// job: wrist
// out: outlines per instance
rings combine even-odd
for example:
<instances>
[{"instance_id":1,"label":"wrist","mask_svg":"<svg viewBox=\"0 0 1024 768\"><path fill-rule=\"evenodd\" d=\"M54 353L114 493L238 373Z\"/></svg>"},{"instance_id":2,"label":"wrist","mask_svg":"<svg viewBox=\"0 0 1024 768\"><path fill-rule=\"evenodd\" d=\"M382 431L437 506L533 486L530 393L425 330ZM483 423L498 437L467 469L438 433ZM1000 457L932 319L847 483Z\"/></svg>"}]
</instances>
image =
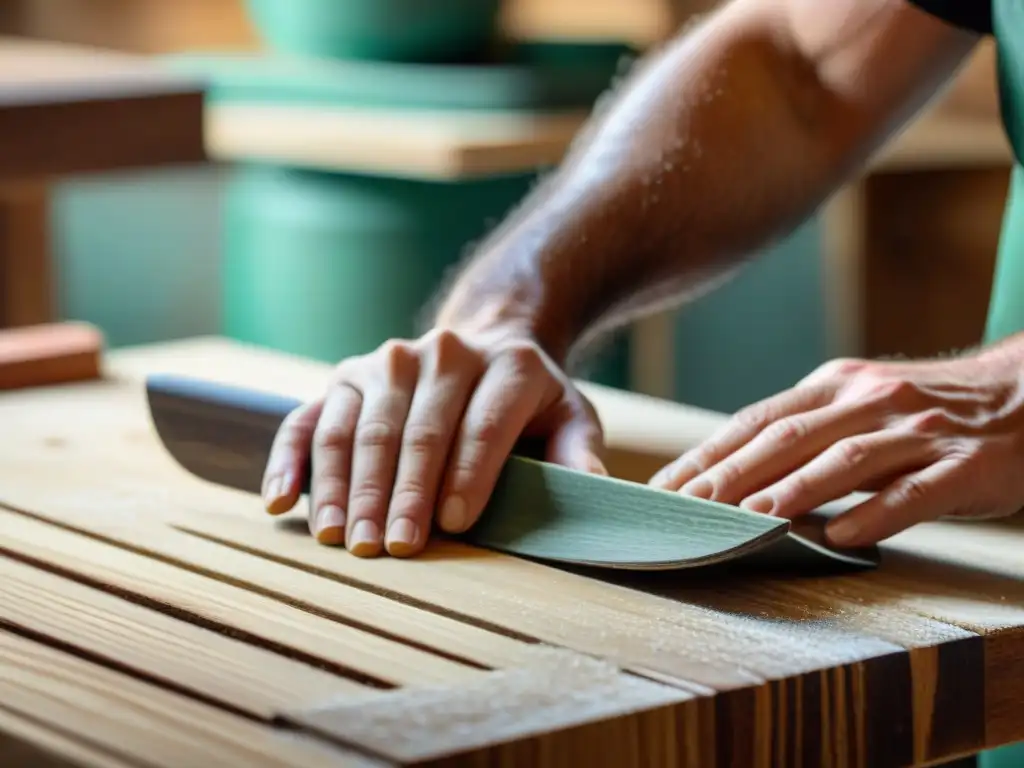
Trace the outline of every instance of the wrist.
<instances>
[{"instance_id":1,"label":"wrist","mask_svg":"<svg viewBox=\"0 0 1024 768\"><path fill-rule=\"evenodd\" d=\"M537 344L558 365L564 367L575 341L574 334L556 317L546 316L524 302L516 301L514 297L504 296L479 297L473 302L459 302L451 299L442 306L433 323L434 329L447 329L497 343L513 340L522 340Z\"/></svg>"}]
</instances>

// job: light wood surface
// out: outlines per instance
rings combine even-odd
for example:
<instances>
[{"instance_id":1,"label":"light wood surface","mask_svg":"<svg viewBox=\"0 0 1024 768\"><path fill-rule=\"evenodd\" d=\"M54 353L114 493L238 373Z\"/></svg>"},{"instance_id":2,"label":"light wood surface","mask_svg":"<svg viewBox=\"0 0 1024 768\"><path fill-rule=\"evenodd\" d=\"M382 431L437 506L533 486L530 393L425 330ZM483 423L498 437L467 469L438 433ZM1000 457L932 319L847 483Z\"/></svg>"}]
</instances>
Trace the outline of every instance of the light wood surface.
<instances>
[{"instance_id":1,"label":"light wood surface","mask_svg":"<svg viewBox=\"0 0 1024 768\"><path fill-rule=\"evenodd\" d=\"M265 517L255 496L205 484L178 468L158 444L148 421L142 379L149 371L175 372L259 386L303 398L322 388L328 366L209 338L111 353L104 379L0 395L0 530L0 741L21 754L47 753L51 765L322 765L499 764L620 766L919 765L1024 738L1024 567L1020 562L1024 528L943 522L921 526L884 544L880 568L866 573L799 577L781 572L629 575L561 569L448 542L413 560L355 558L311 539L301 510L276 522ZM618 455L670 459L719 424L724 415L587 386Z\"/></svg>"},{"instance_id":2,"label":"light wood surface","mask_svg":"<svg viewBox=\"0 0 1024 768\"><path fill-rule=\"evenodd\" d=\"M221 161L259 160L321 170L360 172L434 179L455 179L488 176L500 173L532 170L557 164L586 118L586 113L519 114L446 112L438 113L416 110L389 110L234 104L210 106L206 119L206 144L210 156Z\"/></svg>"}]
</instances>

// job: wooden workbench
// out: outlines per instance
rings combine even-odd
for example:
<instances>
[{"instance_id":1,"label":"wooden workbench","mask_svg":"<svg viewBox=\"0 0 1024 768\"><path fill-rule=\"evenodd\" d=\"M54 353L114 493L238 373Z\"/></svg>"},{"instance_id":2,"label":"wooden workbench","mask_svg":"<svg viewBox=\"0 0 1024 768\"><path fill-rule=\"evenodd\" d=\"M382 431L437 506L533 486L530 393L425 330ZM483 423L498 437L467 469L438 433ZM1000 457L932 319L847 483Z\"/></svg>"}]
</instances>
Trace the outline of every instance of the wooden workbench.
<instances>
[{"instance_id":1,"label":"wooden workbench","mask_svg":"<svg viewBox=\"0 0 1024 768\"><path fill-rule=\"evenodd\" d=\"M47 184L55 178L68 175L205 161L202 85L193 79L169 73L143 57L85 47L0 37L0 328L54 320L54 292L48 242Z\"/></svg>"},{"instance_id":2,"label":"wooden workbench","mask_svg":"<svg viewBox=\"0 0 1024 768\"><path fill-rule=\"evenodd\" d=\"M211 338L113 353L105 381L17 392L0 400L0 764L107 766L373 766L393 764L563 766L884 766L923 764L1024 738L1024 595L1023 532L1010 526L930 523L887 543L879 571L855 575L689 574L600 578L448 543L431 547L422 558L361 560L312 541L301 514L277 525L261 513L257 498L204 484L186 475L162 452L149 425L140 379L149 371L175 371L307 397L322 387L328 367ZM722 416L588 386L616 453L615 474L640 479L651 459L670 458L720 423Z\"/></svg>"}]
</instances>

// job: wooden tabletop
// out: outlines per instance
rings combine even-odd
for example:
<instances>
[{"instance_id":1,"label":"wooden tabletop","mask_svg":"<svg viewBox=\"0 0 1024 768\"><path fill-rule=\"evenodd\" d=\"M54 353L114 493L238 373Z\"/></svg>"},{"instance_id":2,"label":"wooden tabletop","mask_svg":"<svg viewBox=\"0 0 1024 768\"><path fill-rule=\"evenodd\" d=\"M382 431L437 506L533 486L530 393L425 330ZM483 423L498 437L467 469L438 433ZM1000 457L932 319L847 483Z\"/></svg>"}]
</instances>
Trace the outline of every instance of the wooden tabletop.
<instances>
[{"instance_id":1,"label":"wooden tabletop","mask_svg":"<svg viewBox=\"0 0 1024 768\"><path fill-rule=\"evenodd\" d=\"M420 558L363 560L313 542L300 512L278 524L264 516L255 497L207 485L182 472L158 446L148 420L141 380L150 370L190 374L307 397L322 387L328 367L212 338L123 351L108 357L107 380L0 395L0 734L0 763L46 765L41 754L62 755L83 766L286 765L500 764L542 766L871 766L923 764L1024 738L1024 532L1012 526L942 523L923 525L886 543L880 569L854 575L694 572L633 576L572 572L456 544L437 544ZM659 456L669 458L721 423L720 415L588 386L618 457L615 473L629 475Z\"/></svg>"},{"instance_id":2,"label":"wooden tabletop","mask_svg":"<svg viewBox=\"0 0 1024 768\"><path fill-rule=\"evenodd\" d=\"M168 72L144 57L85 47L0 36L0 180L5 180L205 160L203 125L203 87L200 82Z\"/></svg>"}]
</instances>

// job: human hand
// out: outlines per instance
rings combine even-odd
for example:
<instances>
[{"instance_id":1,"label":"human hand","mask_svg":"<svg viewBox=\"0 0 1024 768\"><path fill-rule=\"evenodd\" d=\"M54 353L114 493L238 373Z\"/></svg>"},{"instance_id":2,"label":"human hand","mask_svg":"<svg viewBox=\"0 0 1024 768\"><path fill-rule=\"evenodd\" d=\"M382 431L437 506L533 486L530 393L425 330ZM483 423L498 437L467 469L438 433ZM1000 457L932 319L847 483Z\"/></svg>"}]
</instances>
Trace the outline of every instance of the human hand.
<instances>
[{"instance_id":1,"label":"human hand","mask_svg":"<svg viewBox=\"0 0 1024 768\"><path fill-rule=\"evenodd\" d=\"M831 520L825 532L834 545L853 546L873 544L921 521L946 516L999 517L1017 512L1024 504L1024 389L1021 382L1024 357L1018 343L958 359L922 362L874 362L841 359L827 363L791 389L741 410L715 435L661 470L651 480L651 485L791 519L859 490L876 493Z\"/></svg>"},{"instance_id":2,"label":"human hand","mask_svg":"<svg viewBox=\"0 0 1024 768\"><path fill-rule=\"evenodd\" d=\"M482 512L504 463L521 437L542 438L546 443L545 460L585 471L606 473L599 457L602 436L594 409L536 343L518 334L461 334L448 330L435 330L414 341L389 341L371 353L340 362L324 395L291 413L278 432L266 467L263 496L270 514L285 513L297 503L303 467L311 466L309 529L322 544L345 545L356 556L375 556L384 549L393 556L411 556L424 548L437 509L439 526L450 534L466 531Z\"/></svg>"}]
</instances>

